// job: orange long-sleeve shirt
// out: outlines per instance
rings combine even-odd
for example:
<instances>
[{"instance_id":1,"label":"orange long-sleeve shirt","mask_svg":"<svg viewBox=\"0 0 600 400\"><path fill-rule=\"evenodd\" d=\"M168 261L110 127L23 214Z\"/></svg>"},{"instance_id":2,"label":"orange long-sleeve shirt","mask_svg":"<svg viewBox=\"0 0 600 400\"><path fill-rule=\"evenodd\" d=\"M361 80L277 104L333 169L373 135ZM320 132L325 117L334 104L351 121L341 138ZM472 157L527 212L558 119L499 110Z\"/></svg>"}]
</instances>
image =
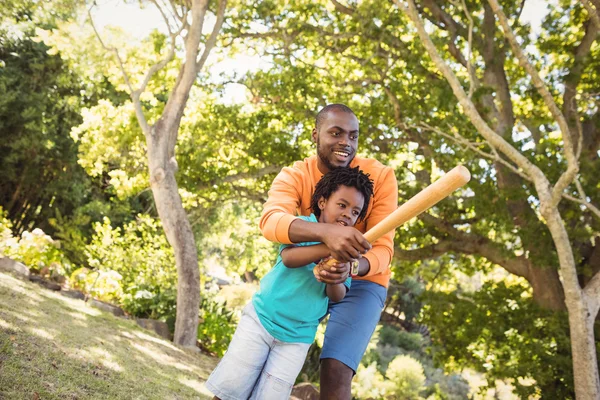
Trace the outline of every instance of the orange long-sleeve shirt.
<instances>
[{"instance_id":1,"label":"orange long-sleeve shirt","mask_svg":"<svg viewBox=\"0 0 600 400\"><path fill-rule=\"evenodd\" d=\"M291 244L289 236L289 228L291 224L298 215L308 216L311 212L310 203L316 185L323 175L317 167L317 157L316 155L294 163L293 167L285 167L276 177L268 194L268 199L264 206L260 222L260 228L265 238L274 242L286 244ZM397 208L398 198L397 181L392 169L373 159L357 157L351 162L350 167L359 166L362 171L369 174L374 183L374 193L364 220L356 224L355 228L364 233L383 219ZM373 243L372 248L365 256L370 264L370 270L366 276L352 278L368 280L387 288L391 273L389 267L393 253L393 242L394 232L390 232Z\"/></svg>"}]
</instances>

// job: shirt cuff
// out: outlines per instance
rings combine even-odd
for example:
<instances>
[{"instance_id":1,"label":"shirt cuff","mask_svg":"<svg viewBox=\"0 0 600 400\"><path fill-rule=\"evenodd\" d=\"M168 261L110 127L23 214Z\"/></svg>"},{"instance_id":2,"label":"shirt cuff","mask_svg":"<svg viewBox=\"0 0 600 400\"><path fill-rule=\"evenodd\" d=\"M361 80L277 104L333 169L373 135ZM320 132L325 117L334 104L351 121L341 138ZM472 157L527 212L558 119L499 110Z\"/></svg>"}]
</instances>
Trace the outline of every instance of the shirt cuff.
<instances>
[{"instance_id":1,"label":"shirt cuff","mask_svg":"<svg viewBox=\"0 0 600 400\"><path fill-rule=\"evenodd\" d=\"M277 225L275 231L276 241L283 244L293 244L289 237L289 229L291 224L297 217L289 214L285 214L277 221Z\"/></svg>"}]
</instances>

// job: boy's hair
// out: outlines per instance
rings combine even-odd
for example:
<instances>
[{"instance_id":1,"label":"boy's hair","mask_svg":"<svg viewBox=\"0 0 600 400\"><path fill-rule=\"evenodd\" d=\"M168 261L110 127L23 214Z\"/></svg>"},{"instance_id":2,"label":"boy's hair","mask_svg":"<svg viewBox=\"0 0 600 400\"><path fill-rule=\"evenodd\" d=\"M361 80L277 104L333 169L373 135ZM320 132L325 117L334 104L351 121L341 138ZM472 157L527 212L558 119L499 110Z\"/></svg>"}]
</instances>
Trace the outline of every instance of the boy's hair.
<instances>
[{"instance_id":1,"label":"boy's hair","mask_svg":"<svg viewBox=\"0 0 600 400\"><path fill-rule=\"evenodd\" d=\"M318 220L321 213L318 203L321 197L327 200L341 185L355 188L364 196L364 204L358 217L357 222L361 221L365 218L369 203L373 194L373 182L369 177L369 175L360 170L359 167L352 168L348 167L339 167L325 174L317 184L311 200L311 208Z\"/></svg>"}]
</instances>

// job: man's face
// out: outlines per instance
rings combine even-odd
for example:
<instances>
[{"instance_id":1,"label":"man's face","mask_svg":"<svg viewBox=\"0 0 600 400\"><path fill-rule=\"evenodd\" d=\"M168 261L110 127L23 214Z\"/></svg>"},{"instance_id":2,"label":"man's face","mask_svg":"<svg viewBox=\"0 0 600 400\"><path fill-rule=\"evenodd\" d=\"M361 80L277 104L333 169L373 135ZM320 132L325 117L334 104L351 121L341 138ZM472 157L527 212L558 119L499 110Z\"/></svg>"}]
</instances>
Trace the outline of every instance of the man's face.
<instances>
[{"instance_id":1,"label":"man's face","mask_svg":"<svg viewBox=\"0 0 600 400\"><path fill-rule=\"evenodd\" d=\"M359 126L356 116L350 113L336 110L333 110L328 112L320 125L319 131L313 128L312 137L317 144L318 165L320 172L325 173L339 167L345 167L349 165L355 156L358 142Z\"/></svg>"}]
</instances>

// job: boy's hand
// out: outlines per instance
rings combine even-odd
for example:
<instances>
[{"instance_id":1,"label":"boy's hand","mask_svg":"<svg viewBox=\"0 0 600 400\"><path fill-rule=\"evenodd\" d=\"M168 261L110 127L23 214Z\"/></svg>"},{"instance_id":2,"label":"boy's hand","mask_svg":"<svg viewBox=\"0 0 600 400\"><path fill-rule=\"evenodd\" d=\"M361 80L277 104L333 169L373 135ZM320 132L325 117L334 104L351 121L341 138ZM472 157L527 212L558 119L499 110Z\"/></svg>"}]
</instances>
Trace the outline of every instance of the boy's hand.
<instances>
[{"instance_id":1,"label":"boy's hand","mask_svg":"<svg viewBox=\"0 0 600 400\"><path fill-rule=\"evenodd\" d=\"M327 226L327 230L323 237L322 242L326 244L330 251L333 258L342 262L349 262L360 257L372 248L371 244L364 238L362 233L353 227L348 227L331 224L322 224Z\"/></svg>"},{"instance_id":2,"label":"boy's hand","mask_svg":"<svg viewBox=\"0 0 600 400\"><path fill-rule=\"evenodd\" d=\"M332 265L327 265L327 261L332 257L327 257L319 262L315 267L313 271L317 280L329 284L337 284L344 283L348 276L350 271L350 262L339 262Z\"/></svg>"}]
</instances>

